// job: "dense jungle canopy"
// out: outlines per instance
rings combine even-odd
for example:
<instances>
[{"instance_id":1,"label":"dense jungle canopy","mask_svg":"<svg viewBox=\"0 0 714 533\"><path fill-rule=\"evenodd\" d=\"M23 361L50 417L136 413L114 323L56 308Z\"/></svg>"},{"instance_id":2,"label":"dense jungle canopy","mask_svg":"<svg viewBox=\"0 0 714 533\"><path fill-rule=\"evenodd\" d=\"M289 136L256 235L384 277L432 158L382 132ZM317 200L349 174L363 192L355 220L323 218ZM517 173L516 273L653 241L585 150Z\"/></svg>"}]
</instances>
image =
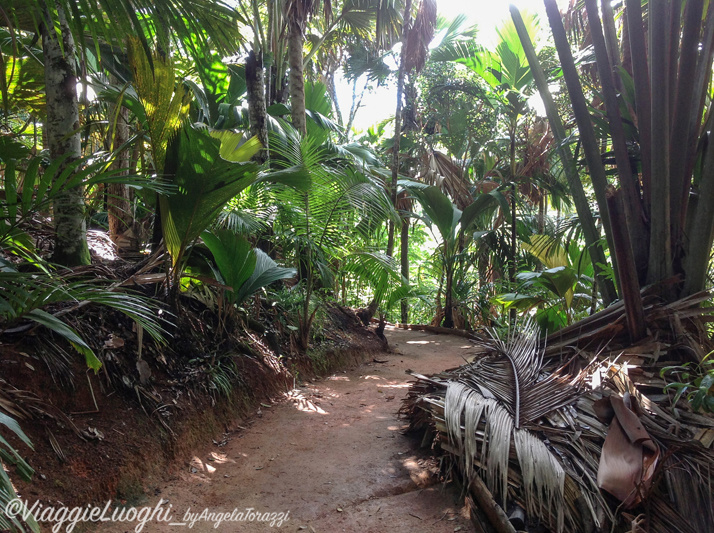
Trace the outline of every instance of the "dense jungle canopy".
<instances>
[{"instance_id":1,"label":"dense jungle canopy","mask_svg":"<svg viewBox=\"0 0 714 533\"><path fill-rule=\"evenodd\" d=\"M539 15L513 8L488 44L466 15L445 19L436 0L2 0L0 8L0 325L4 335L46 327L97 371L104 364L96 340L81 334L68 318L85 305L107 307L127 317L158 343L166 343L183 309L197 304L221 317L222 328L237 328L260 319L262 308L279 309L283 331L299 350L318 342L328 305L356 308L366 325L373 319L472 330L486 326L506 329L517 317L532 316L545 337L621 300L626 310L627 332L633 343L648 334L642 290L668 304L711 288L714 227L714 149L708 145L714 121L714 4L703 0L544 1ZM391 95L388 117L363 105L370 94ZM0 423L22 436L12 420L0 410ZM708 387L701 408L714 408Z\"/></svg>"}]
</instances>

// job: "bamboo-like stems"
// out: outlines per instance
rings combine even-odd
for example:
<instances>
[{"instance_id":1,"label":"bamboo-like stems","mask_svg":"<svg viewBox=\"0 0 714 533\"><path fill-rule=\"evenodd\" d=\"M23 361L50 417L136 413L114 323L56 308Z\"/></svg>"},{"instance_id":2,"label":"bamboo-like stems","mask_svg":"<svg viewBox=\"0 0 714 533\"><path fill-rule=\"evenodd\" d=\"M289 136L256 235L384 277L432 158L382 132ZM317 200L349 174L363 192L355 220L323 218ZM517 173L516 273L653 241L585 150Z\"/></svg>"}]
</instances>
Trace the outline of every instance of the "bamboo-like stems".
<instances>
[{"instance_id":1,"label":"bamboo-like stems","mask_svg":"<svg viewBox=\"0 0 714 533\"><path fill-rule=\"evenodd\" d=\"M695 209L692 215L692 222L688 228L688 236L690 244L684 263L685 278L682 296L687 296L703 290L706 285L708 269L714 231L714 190L714 148L711 144L706 151ZM710 109L709 119L707 123L708 128L714 127L714 110Z\"/></svg>"},{"instance_id":2,"label":"bamboo-like stems","mask_svg":"<svg viewBox=\"0 0 714 533\"><path fill-rule=\"evenodd\" d=\"M581 144L589 170L605 234L610 250L614 250L610 218L607 204L606 191L608 183L600 154L599 143L595 135L587 105L564 27L557 4L556 0L544 0L546 10L567 88L580 135Z\"/></svg>"},{"instance_id":3,"label":"bamboo-like stems","mask_svg":"<svg viewBox=\"0 0 714 533\"><path fill-rule=\"evenodd\" d=\"M600 5L602 13L602 19L605 41L607 47L608 57L610 63L614 69L618 69L622 64L620 57L619 41L618 41L612 5L610 0L601 0ZM614 76L618 91L622 91L622 85L620 76Z\"/></svg>"},{"instance_id":4,"label":"bamboo-like stems","mask_svg":"<svg viewBox=\"0 0 714 533\"><path fill-rule=\"evenodd\" d=\"M695 78L703 5L703 0L690 0L686 4L674 109L672 118L670 167L672 226L672 241L676 251L681 249L682 229L688 201L691 177L686 173L689 154L697 149L697 143L689 143L690 115L698 109L698 103L693 100L695 87L691 80ZM676 48L673 42L670 48Z\"/></svg>"},{"instance_id":5,"label":"bamboo-like stems","mask_svg":"<svg viewBox=\"0 0 714 533\"><path fill-rule=\"evenodd\" d=\"M626 0L626 16L632 60L632 69L635 92L635 106L640 143L641 163L641 183L645 216L649 217L651 206L651 113L650 83L647 65L648 61L641 6L641 0Z\"/></svg>"},{"instance_id":6,"label":"bamboo-like stems","mask_svg":"<svg viewBox=\"0 0 714 533\"><path fill-rule=\"evenodd\" d=\"M617 265L619 270L620 288L621 295L625 305L625 311L629 336L633 344L646 336L646 324L636 267L629 235L626 225L626 221L622 204L621 192L610 186L608 190L608 202L613 226L613 238L617 255Z\"/></svg>"},{"instance_id":7,"label":"bamboo-like stems","mask_svg":"<svg viewBox=\"0 0 714 533\"><path fill-rule=\"evenodd\" d=\"M674 113L676 92L676 86L679 48L681 24L681 16L683 0L663 0L669 7L669 12L666 24L668 26L667 49L668 57L667 68L669 84L668 88L669 116L671 121ZM688 5L692 0L687 0ZM702 0L693 0L697 2Z\"/></svg>"},{"instance_id":8,"label":"bamboo-like stems","mask_svg":"<svg viewBox=\"0 0 714 533\"><path fill-rule=\"evenodd\" d=\"M673 271L672 260L669 157L670 140L669 97L668 40L665 36L669 35L668 6L669 2L663 0L649 3L649 17L650 29L649 33L652 135L651 158L652 179L651 186L651 205L650 248L648 274L648 282L652 283L671 278Z\"/></svg>"},{"instance_id":9,"label":"bamboo-like stems","mask_svg":"<svg viewBox=\"0 0 714 533\"><path fill-rule=\"evenodd\" d=\"M689 132L689 138L692 142L699 137L700 133L701 121L706 101L708 82L712 74L712 62L714 55L714 3L710 2L705 21L703 25L704 29L694 82L695 92L693 96L693 100L697 105L696 110L690 115ZM687 166L686 175L690 177L696 160L696 151L691 151Z\"/></svg>"},{"instance_id":10,"label":"bamboo-like stems","mask_svg":"<svg viewBox=\"0 0 714 533\"><path fill-rule=\"evenodd\" d=\"M510 6L511 15L526 55L536 85L544 105L551 129L555 138L563 167L581 224L598 284L602 293L604 302L607 306L618 297L614 285L611 280L604 275L603 266L608 263L600 239L600 235L591 212L590 205L579 177L572 154L566 140L566 132L548 87L548 83L518 9L514 5Z\"/></svg>"},{"instance_id":11,"label":"bamboo-like stems","mask_svg":"<svg viewBox=\"0 0 714 533\"><path fill-rule=\"evenodd\" d=\"M598 12L597 0L585 0L585 4L588 15L588 20L595 53L610 130L620 184L625 197L624 210L626 226L629 230L639 279L644 280L647 266L647 254L648 250L647 229L645 225L641 203L641 197L633 175L627 147L627 142L621 115L620 115L615 78L609 60Z\"/></svg>"}]
</instances>

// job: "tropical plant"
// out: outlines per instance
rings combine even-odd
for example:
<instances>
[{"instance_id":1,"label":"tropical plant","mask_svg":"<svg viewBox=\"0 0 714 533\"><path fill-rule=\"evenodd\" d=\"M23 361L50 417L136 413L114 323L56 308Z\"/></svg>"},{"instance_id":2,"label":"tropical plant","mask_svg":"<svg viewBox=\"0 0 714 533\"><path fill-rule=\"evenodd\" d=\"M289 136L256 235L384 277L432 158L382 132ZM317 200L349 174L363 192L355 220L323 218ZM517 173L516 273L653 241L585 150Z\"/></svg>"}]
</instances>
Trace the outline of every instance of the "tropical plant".
<instances>
[{"instance_id":1,"label":"tropical plant","mask_svg":"<svg viewBox=\"0 0 714 533\"><path fill-rule=\"evenodd\" d=\"M19 476L26 481L30 481L34 471L15 448L7 441L0 430L0 525L4 530L23 533L29 531L40 533L40 527L30 511L25 508L24 503L19 510L13 502L13 512L9 514L7 508L9 503L18 497L3 464L14 466ZM5 428L31 449L33 449L33 445L14 418L4 412L13 412L10 403L3 402L4 398L0 396L0 429Z\"/></svg>"},{"instance_id":2,"label":"tropical plant","mask_svg":"<svg viewBox=\"0 0 714 533\"><path fill-rule=\"evenodd\" d=\"M423 184L404 180L399 183L417 199L424 212L426 221L432 228L436 227L441 239L439 246L439 254L445 278L444 292L445 296L443 326L448 327L454 327L453 312L454 307L453 296L453 289L454 277L457 265L457 257L469 243L471 237L469 233L474 231L482 218L506 202L504 196L497 190L479 196L462 211L455 206L448 197L435 186L430 186Z\"/></svg>"},{"instance_id":3,"label":"tropical plant","mask_svg":"<svg viewBox=\"0 0 714 533\"><path fill-rule=\"evenodd\" d=\"M673 390L676 394L673 400L674 406L681 397L686 398L695 412L700 411L714 413L714 360L709 352L698 365L691 362L678 365L664 367L660 372L660 376L673 381L665 386L665 391Z\"/></svg>"},{"instance_id":4,"label":"tropical plant","mask_svg":"<svg viewBox=\"0 0 714 533\"><path fill-rule=\"evenodd\" d=\"M273 164L282 169L298 168L305 172L309 179L309 187L298 191L293 187L286 187L276 193L280 204L281 216L289 226L289 241L298 264L298 275L305 297L299 317L299 340L303 347L308 347L311 327L318 308L312 301L317 286L332 288L335 273L332 265L349 252L349 241L345 240L346 232L367 232L378 221L384 221L395 214L381 181L350 162L354 160L350 148L338 149L330 143L325 143L325 136L315 133L300 137L289 125L285 124L280 135L276 133L271 138L271 149L275 157Z\"/></svg>"},{"instance_id":5,"label":"tropical plant","mask_svg":"<svg viewBox=\"0 0 714 533\"><path fill-rule=\"evenodd\" d=\"M572 324L578 300L590 303L590 298L582 292L586 287L593 285L592 266L586 251L581 250L575 242L571 242L567 249L552 237L543 234L530 236L530 242L520 244L524 249L538 259L545 269L538 271L520 271L516 277L519 282L518 291L500 295L494 300L509 309L513 308L525 311L538 308L534 318L545 335Z\"/></svg>"},{"instance_id":6,"label":"tropical plant","mask_svg":"<svg viewBox=\"0 0 714 533\"><path fill-rule=\"evenodd\" d=\"M261 250L256 248L252 248L248 240L226 229L202 233L202 240L211 252L217 268L216 280L233 290L226 293L226 298L231 304L239 306L248 298L260 289L269 285L273 282L294 277L296 273L296 269L279 267L276 262Z\"/></svg>"},{"instance_id":7,"label":"tropical plant","mask_svg":"<svg viewBox=\"0 0 714 533\"><path fill-rule=\"evenodd\" d=\"M601 289L605 304L611 303L617 295L613 281L606 274L609 268L600 234L591 210L590 203L587 197L571 151L563 124L550 91L544 70L536 53L527 27L517 9L513 7L511 12L514 23L525 54L533 74L533 78L543 102L551 129L555 139L562 166L575 207L583 229L583 234L593 265L595 276ZM603 214L607 226L607 213ZM606 238L610 239L609 235L606 231ZM611 250L611 241L607 240Z\"/></svg>"},{"instance_id":8,"label":"tropical plant","mask_svg":"<svg viewBox=\"0 0 714 533\"><path fill-rule=\"evenodd\" d=\"M606 117L599 125L607 134L604 140L598 138L556 0L546 0L545 5L568 91L606 235L616 262L620 289L628 311L628 329L634 340L647 334L639 288L644 284L660 283L662 294L667 300L696 293L705 287L714 230L712 204L714 200L714 154L702 140L707 134L712 114L707 110L711 103L707 91L714 53L714 33L709 31L714 15L714 5L709 4L705 14L703 2L687 2L681 12L679 2L649 2L644 13L641 1L629 0L622 5L623 22L629 42L619 39L611 27L614 6L604 3L602 21L597 0L585 0L585 5L599 77L599 87ZM601 150L603 144L613 153L619 189L609 185ZM676 275L682 280L677 286L664 282ZM546 87L540 87L543 98L547 100ZM626 58L619 67L620 57Z\"/></svg>"},{"instance_id":9,"label":"tropical plant","mask_svg":"<svg viewBox=\"0 0 714 533\"><path fill-rule=\"evenodd\" d=\"M95 283L77 282L67 282L57 275L48 272L32 274L18 271L5 262L0 270L1 287L0 292L0 320L3 332L24 319L46 327L66 339L86 360L87 366L97 371L102 364L85 340L72 328L59 318L64 312L60 311L52 314L41 309L51 304L74 303L79 307L91 303L103 305L119 311L135 321L158 342L164 342L164 328L158 317L159 305L150 298L109 289ZM32 326L26 325L15 329L21 331L27 331Z\"/></svg>"},{"instance_id":10,"label":"tropical plant","mask_svg":"<svg viewBox=\"0 0 714 533\"><path fill-rule=\"evenodd\" d=\"M119 5L110 1L103 1L98 5L85 2L62 2L52 3L41 0L22 2L11 0L4 11L6 20L13 31L33 31L41 37L44 60L46 102L46 118L44 128L50 155L54 159L64 158L61 169L81 156L80 121L78 100L75 43L79 43L82 57L87 60L87 32L91 35L95 51L99 54L100 44L119 45L128 34L137 36L145 53L149 55L149 39L156 37L161 48L167 50L173 37L184 41L187 49L193 50L207 45L209 36L213 46L230 51L236 36L232 27L236 13L220 2L176 2L169 0L156 3L140 0ZM83 192L81 188L73 188L65 191L54 200L55 261L69 265L88 264L90 260L86 239L86 228ZM206 17L201 25L195 24L198 19L195 15L198 7ZM114 13L113 17L103 16L96 13ZM7 88L3 86L3 99L7 93ZM14 53L18 54L19 48L15 46Z\"/></svg>"}]
</instances>

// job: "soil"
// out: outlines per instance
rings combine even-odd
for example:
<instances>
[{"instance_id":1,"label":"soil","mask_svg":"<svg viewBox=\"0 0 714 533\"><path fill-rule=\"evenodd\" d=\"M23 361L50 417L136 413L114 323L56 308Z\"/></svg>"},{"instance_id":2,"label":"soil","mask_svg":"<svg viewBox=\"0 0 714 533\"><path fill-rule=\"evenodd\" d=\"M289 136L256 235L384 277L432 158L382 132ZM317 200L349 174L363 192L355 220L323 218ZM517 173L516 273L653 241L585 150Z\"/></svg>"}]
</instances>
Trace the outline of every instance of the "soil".
<instances>
[{"instance_id":1,"label":"soil","mask_svg":"<svg viewBox=\"0 0 714 533\"><path fill-rule=\"evenodd\" d=\"M142 383L137 354L137 335L129 319L90 305L73 318L73 325L92 343L105 364L97 375L86 368L83 358L67 351L46 329L38 328L19 336L4 336L0 345L0 407L10 409L35 447L31 450L10 432L0 431L36 471L31 481L25 481L9 468L17 491L22 498L45 507L73 507L113 500L130 506L151 494L170 476L175 476L198 447L204 446L240 419L252 415L259 404L278 396L293 386L295 373L304 376L322 375L360 362L385 346L373 331L363 327L349 310L331 307L322 323L321 338L308 353L292 350L289 335L276 336L275 351L268 347L277 324L264 315L258 331L235 327L217 335L218 322L214 313L185 307L169 344L161 347L144 340L143 359L151 373L148 383ZM230 370L230 396L211 386L211 372L218 366ZM119 346L109 350L102 348L108 338Z\"/></svg>"},{"instance_id":2,"label":"soil","mask_svg":"<svg viewBox=\"0 0 714 533\"><path fill-rule=\"evenodd\" d=\"M476 349L464 338L388 328L385 333L392 351L375 354L357 366L313 382L297 383L294 389L272 404L265 403L246 421L239 421L227 432L216 436L210 448L196 449L191 461L165 485L157 486L152 497L129 505L162 507L166 521L148 522L142 531L155 532L183 531L191 524L187 513L236 513L250 509L258 513L290 513L277 529L310 532L436 533L474 530L457 486L440 482L439 466L415 440L403 433L406 423L398 418L397 411L409 385L408 368L420 373L433 373L457 366ZM224 522L216 527L214 519L205 519L194 522L193 531L271 531L270 522L246 521ZM134 531L136 523L105 523L95 531L110 533ZM186 523L184 527L170 523Z\"/></svg>"}]
</instances>

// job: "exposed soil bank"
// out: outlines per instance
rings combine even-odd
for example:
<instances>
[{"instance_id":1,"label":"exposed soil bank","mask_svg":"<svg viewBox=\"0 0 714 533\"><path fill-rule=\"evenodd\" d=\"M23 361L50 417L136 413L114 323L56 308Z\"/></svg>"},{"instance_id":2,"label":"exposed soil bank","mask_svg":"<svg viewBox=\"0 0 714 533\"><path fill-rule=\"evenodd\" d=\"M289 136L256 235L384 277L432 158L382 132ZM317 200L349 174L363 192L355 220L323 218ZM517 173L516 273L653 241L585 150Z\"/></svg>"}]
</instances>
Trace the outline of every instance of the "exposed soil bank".
<instances>
[{"instance_id":1,"label":"exposed soil bank","mask_svg":"<svg viewBox=\"0 0 714 533\"><path fill-rule=\"evenodd\" d=\"M417 450L420 443L400 433L405 425L396 414L408 386L407 368L422 373L433 373L458 365L475 350L464 338L387 328L386 335L394 353L383 353L354 368L296 388L279 403L259 410L251 420L217 438L209 449L200 450L173 481L157 489L155 496L138 505L155 506L162 499L171 505L170 515L174 522L183 522L189 510L199 516L205 509L213 513L230 513L251 508L260 513L290 513L279 529L287 531L425 533L474 531L456 488L437 483L438 465ZM221 524L216 530L213 520L195 522L192 531L271 531L269 523L235 521ZM167 532L187 530L188 527L150 521L142 531ZM104 524L98 531L110 533L134 530L134 524Z\"/></svg>"},{"instance_id":2,"label":"exposed soil bank","mask_svg":"<svg viewBox=\"0 0 714 533\"><path fill-rule=\"evenodd\" d=\"M16 417L34 445L34 451L10 434L10 440L36 471L30 483L9 471L21 498L42 507L83 506L114 500L132 505L154 495L167 479L174 479L199 448L204 448L242 418L250 418L261 403L280 396L292 387L296 376L317 376L354 365L382 350L385 344L372 332L361 326L355 316L336 307L329 309L318 346L305 354L291 348L288 335L279 338L280 358L265 343L267 336L235 327L218 335L214 314L187 312L181 317L183 326L175 331L170 345L159 349L154 343L144 342L143 358L152 374L146 383L141 381L137 356L137 334L131 330L131 321L115 320L90 307L76 321L85 328L94 327L92 339L100 346L108 339L114 339L115 349L97 348L105 363L99 374L87 370L82 359L71 353L59 360L56 351L48 351L52 339L43 330L21 338L17 344L0 344L0 405ZM230 385L226 393L212 385ZM49 364L67 361L61 368Z\"/></svg>"}]
</instances>

